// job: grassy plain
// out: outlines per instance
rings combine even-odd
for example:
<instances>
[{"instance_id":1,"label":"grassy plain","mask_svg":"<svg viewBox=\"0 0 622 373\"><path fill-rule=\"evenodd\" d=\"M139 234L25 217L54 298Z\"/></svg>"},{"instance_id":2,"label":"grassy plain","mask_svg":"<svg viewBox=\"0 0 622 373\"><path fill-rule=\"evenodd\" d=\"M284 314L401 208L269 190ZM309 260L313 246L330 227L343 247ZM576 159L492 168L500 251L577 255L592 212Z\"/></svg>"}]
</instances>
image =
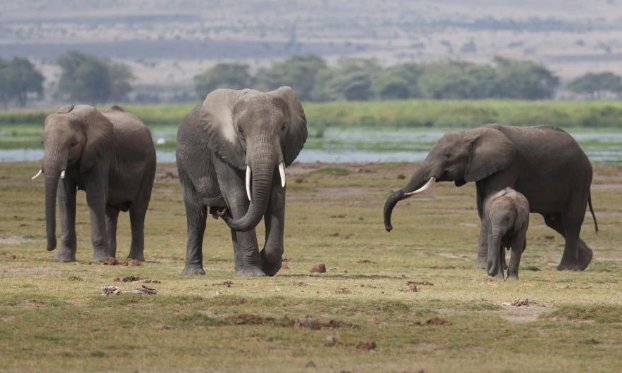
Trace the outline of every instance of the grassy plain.
<instances>
[{"instance_id":1,"label":"grassy plain","mask_svg":"<svg viewBox=\"0 0 622 373\"><path fill-rule=\"evenodd\" d=\"M596 165L592 196L601 231L596 235L590 218L586 218L582 236L594 250L594 260L585 272L559 272L555 268L561 256L563 240L543 225L541 217L533 214L518 282L504 282L487 277L483 271L472 269L479 230L472 183L458 189L449 183L440 183L416 199L399 203L394 212L394 231L386 233L382 223L382 206L389 193L405 183L416 164L296 164L288 170L285 267L273 278L235 278L229 230L223 222L209 219L205 242L206 276L187 277L180 274L184 264L186 232L184 211L174 164L159 165L146 226L146 262L139 266L111 266L91 263L90 226L83 193L79 193L77 263L55 263L54 252L45 252L43 210L43 180L29 180L38 167L37 163L0 163L0 372L450 372L610 372L622 370L622 292L622 257L620 249L622 218L622 167ZM140 294L102 295L102 285L112 285L127 291L146 285L158 289L157 295ZM128 253L129 225L127 213L119 218L119 259ZM117 281L131 276L158 281L149 283ZM323 262L327 273L311 273L310 269ZM361 342L375 342L375 349L356 348ZM516 299L528 299L528 306L511 306ZM338 342L333 347L324 344L331 335Z\"/></svg>"}]
</instances>

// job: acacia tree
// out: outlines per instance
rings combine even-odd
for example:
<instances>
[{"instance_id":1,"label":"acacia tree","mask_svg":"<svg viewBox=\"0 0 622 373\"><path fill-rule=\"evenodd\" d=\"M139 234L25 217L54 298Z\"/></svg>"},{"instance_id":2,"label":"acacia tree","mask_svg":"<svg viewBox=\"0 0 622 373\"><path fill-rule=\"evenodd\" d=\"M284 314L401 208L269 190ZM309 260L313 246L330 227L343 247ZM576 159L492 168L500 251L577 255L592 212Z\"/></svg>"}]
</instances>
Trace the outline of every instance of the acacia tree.
<instances>
[{"instance_id":1,"label":"acacia tree","mask_svg":"<svg viewBox=\"0 0 622 373\"><path fill-rule=\"evenodd\" d=\"M193 77L195 91L197 96L202 99L210 92L216 89L220 88L241 89L250 87L252 82L252 78L249 72L249 66L245 64L226 63L222 63L216 65L203 73Z\"/></svg>"},{"instance_id":2,"label":"acacia tree","mask_svg":"<svg viewBox=\"0 0 622 373\"><path fill-rule=\"evenodd\" d=\"M120 100L132 89L129 82L133 77L130 68L126 65L119 63L113 63L107 59L74 51L67 51L57 57L57 64L61 67L62 71L58 87L60 93L66 95L73 100L88 102L94 105L98 103L106 103L109 99Z\"/></svg>"},{"instance_id":3,"label":"acacia tree","mask_svg":"<svg viewBox=\"0 0 622 373\"><path fill-rule=\"evenodd\" d=\"M372 82L376 75L381 71L381 67L377 64L375 60L367 59L353 58L342 61L336 69L326 69L319 71L317 75L316 86L313 92L313 97L317 100L321 101L330 100L363 101L370 100L375 97L372 87Z\"/></svg>"},{"instance_id":4,"label":"acacia tree","mask_svg":"<svg viewBox=\"0 0 622 373\"><path fill-rule=\"evenodd\" d=\"M559 78L555 75L543 65L532 61L519 61L496 57L497 69L496 95L503 98L535 100L542 99L549 99L553 97L555 91L559 84Z\"/></svg>"},{"instance_id":5,"label":"acacia tree","mask_svg":"<svg viewBox=\"0 0 622 373\"><path fill-rule=\"evenodd\" d=\"M622 77L619 76L611 72L604 72L600 73L587 73L573 80L567 85L567 89L575 93L582 94L589 94L594 99L599 99L603 94L607 92L618 95L618 94L622 93Z\"/></svg>"},{"instance_id":6,"label":"acacia tree","mask_svg":"<svg viewBox=\"0 0 622 373\"><path fill-rule=\"evenodd\" d=\"M390 67L378 72L373 80L373 88L378 98L382 100L389 99L398 99L417 98L421 96L418 84L418 82L424 70L422 66L412 63L407 63Z\"/></svg>"},{"instance_id":7,"label":"acacia tree","mask_svg":"<svg viewBox=\"0 0 622 373\"><path fill-rule=\"evenodd\" d=\"M6 110L10 101L14 99L18 107L23 107L27 105L28 97L29 93L36 93L40 98L43 94L43 84L44 78L42 74L28 59L15 56L10 61L0 58L0 100Z\"/></svg>"},{"instance_id":8,"label":"acacia tree","mask_svg":"<svg viewBox=\"0 0 622 373\"><path fill-rule=\"evenodd\" d=\"M327 67L326 63L322 58L309 54L307 55L295 55L282 62L273 63L270 67L261 69L256 74L254 80L254 86L258 89L267 91L275 89L281 86L291 86L296 92L300 99L304 101L311 100L317 74Z\"/></svg>"}]
</instances>

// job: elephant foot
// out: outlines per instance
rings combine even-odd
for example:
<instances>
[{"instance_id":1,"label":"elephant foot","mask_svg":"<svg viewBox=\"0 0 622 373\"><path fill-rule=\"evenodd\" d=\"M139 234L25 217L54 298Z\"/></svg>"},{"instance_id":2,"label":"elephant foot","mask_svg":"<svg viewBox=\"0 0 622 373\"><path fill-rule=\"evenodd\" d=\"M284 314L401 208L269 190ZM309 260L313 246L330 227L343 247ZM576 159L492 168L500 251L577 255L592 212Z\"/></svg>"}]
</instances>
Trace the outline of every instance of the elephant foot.
<instances>
[{"instance_id":1,"label":"elephant foot","mask_svg":"<svg viewBox=\"0 0 622 373\"><path fill-rule=\"evenodd\" d=\"M580 241L578 249L579 249L579 254L578 252L579 260L579 264L578 262L579 270L582 270L581 271L586 269L590 263L593 257L593 252L584 242Z\"/></svg>"},{"instance_id":2,"label":"elephant foot","mask_svg":"<svg viewBox=\"0 0 622 373\"><path fill-rule=\"evenodd\" d=\"M92 261L98 263L103 263L108 261L110 257L110 255L106 252L102 250L95 250L93 254L93 256Z\"/></svg>"},{"instance_id":3,"label":"elephant foot","mask_svg":"<svg viewBox=\"0 0 622 373\"><path fill-rule=\"evenodd\" d=\"M557 270L562 271L566 270L571 271L579 271L581 270L580 266L576 263L571 263L564 261L563 261L558 265Z\"/></svg>"},{"instance_id":4,"label":"elephant foot","mask_svg":"<svg viewBox=\"0 0 622 373\"><path fill-rule=\"evenodd\" d=\"M519 279L517 274L509 274L506 280L511 281L517 281Z\"/></svg>"},{"instance_id":5,"label":"elephant foot","mask_svg":"<svg viewBox=\"0 0 622 373\"><path fill-rule=\"evenodd\" d=\"M241 277L262 277L266 276L266 272L265 274L260 268L254 267L247 267L240 269L236 270L236 276Z\"/></svg>"},{"instance_id":6,"label":"elephant foot","mask_svg":"<svg viewBox=\"0 0 622 373\"><path fill-rule=\"evenodd\" d=\"M183 275L205 275L206 273L203 268L202 265L198 264L186 264L182 272Z\"/></svg>"},{"instance_id":7,"label":"elephant foot","mask_svg":"<svg viewBox=\"0 0 622 373\"><path fill-rule=\"evenodd\" d=\"M282 258L280 257L276 260L272 262L267 260L265 253L265 249L260 252L260 253L262 261L262 266L261 268L264 273L268 276L273 276L281 269L282 265Z\"/></svg>"},{"instance_id":8,"label":"elephant foot","mask_svg":"<svg viewBox=\"0 0 622 373\"><path fill-rule=\"evenodd\" d=\"M478 258L474 266L475 269L487 269L487 258Z\"/></svg>"},{"instance_id":9,"label":"elephant foot","mask_svg":"<svg viewBox=\"0 0 622 373\"><path fill-rule=\"evenodd\" d=\"M143 253L138 253L136 254L130 253L127 258L128 260L131 259L136 260L142 262L146 261Z\"/></svg>"},{"instance_id":10,"label":"elephant foot","mask_svg":"<svg viewBox=\"0 0 622 373\"><path fill-rule=\"evenodd\" d=\"M69 249L64 249L64 248L57 252L55 259L59 262L75 262L76 260L75 250L73 251Z\"/></svg>"},{"instance_id":11,"label":"elephant foot","mask_svg":"<svg viewBox=\"0 0 622 373\"><path fill-rule=\"evenodd\" d=\"M584 271L587 268L591 261L593 257L593 252L587 245L584 241L580 240L577 245L578 257L576 260L572 260L568 259L565 251L560 263L557 268L559 270Z\"/></svg>"}]
</instances>

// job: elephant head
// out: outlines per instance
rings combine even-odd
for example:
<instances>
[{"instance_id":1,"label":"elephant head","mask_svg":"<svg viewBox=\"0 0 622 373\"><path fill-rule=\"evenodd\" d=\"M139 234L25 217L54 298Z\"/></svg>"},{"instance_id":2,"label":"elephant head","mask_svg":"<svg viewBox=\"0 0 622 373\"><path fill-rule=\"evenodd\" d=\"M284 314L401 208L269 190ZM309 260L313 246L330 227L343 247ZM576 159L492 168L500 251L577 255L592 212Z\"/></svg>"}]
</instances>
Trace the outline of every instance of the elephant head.
<instances>
[{"instance_id":1,"label":"elephant head","mask_svg":"<svg viewBox=\"0 0 622 373\"><path fill-rule=\"evenodd\" d=\"M112 139L113 127L111 122L94 107L83 105L67 105L58 109L56 113L51 114L45 119L43 134L44 153L41 170L45 176L45 198L47 245L47 250L51 251L56 248L55 228L56 224L55 217L56 197L59 179L65 177L65 172L70 166L74 166L81 173L86 172L94 166L96 162L107 150Z\"/></svg>"},{"instance_id":2,"label":"elephant head","mask_svg":"<svg viewBox=\"0 0 622 373\"><path fill-rule=\"evenodd\" d=\"M481 180L508 167L513 162L516 155L515 145L501 132L493 128L482 127L470 130L445 133L431 150L426 158L405 187L393 193L387 200L384 207L384 216L385 230L392 231L391 216L392 210L398 202L419 193L428 188L435 182L442 181L454 181L456 186L462 186L468 182Z\"/></svg>"},{"instance_id":3,"label":"elephant head","mask_svg":"<svg viewBox=\"0 0 622 373\"><path fill-rule=\"evenodd\" d=\"M306 118L300 102L294 90L289 87L283 87L267 93L249 89L241 90L218 89L208 94L202 106L201 122L207 133L207 145L222 159L233 167L246 171L246 192L251 204L245 216L235 221L226 215L222 217L233 230L246 231L252 229L259 223L265 212L269 201L275 171L278 167L281 180L280 185L284 188L286 183L284 168L294 161L303 147L307 137Z\"/></svg>"}]
</instances>

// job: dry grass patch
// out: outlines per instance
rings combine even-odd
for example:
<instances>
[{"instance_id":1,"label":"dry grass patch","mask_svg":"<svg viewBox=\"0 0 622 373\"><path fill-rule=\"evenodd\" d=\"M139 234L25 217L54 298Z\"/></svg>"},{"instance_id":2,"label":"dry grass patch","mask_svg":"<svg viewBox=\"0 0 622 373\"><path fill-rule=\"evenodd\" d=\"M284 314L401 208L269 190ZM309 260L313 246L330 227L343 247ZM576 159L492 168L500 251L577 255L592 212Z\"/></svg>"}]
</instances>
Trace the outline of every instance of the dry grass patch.
<instances>
[{"instance_id":1,"label":"dry grass patch","mask_svg":"<svg viewBox=\"0 0 622 373\"><path fill-rule=\"evenodd\" d=\"M594 260L585 272L559 272L555 268L561 257L563 240L546 227L539 216L533 215L518 282L504 282L487 277L484 271L473 269L479 227L474 206L474 185L456 188L450 183L440 183L420 197L399 204L394 212L394 231L386 233L382 223L383 200L418 166L407 164L295 164L289 172L285 260L284 268L273 278L235 278L229 230L222 221L209 219L204 248L206 276L182 276L186 241L185 216L174 165L160 165L146 225L146 261L139 266L92 264L88 216L83 193L79 193L77 263L57 263L44 247L43 184L29 179L36 163L0 164L0 208L11 213L0 214L0 371L95 372L151 371L286 372L300 371L357 372L523 371L540 372L609 371L622 370L622 361L611 357L621 351L619 285L622 280L622 263L619 250L622 203L620 188L594 188L592 198L602 232L595 234L588 218L581 237L594 249ZM129 247L129 218L120 216L118 260L123 263ZM609 183L622 183L622 170L616 167L596 166L596 184L601 173ZM114 286L123 291L118 295L102 295L102 285ZM157 294L133 293L143 285L157 290ZM529 299L528 307L511 306L516 299ZM322 263L326 272L310 270ZM511 364L498 365L511 355Z\"/></svg>"}]
</instances>

